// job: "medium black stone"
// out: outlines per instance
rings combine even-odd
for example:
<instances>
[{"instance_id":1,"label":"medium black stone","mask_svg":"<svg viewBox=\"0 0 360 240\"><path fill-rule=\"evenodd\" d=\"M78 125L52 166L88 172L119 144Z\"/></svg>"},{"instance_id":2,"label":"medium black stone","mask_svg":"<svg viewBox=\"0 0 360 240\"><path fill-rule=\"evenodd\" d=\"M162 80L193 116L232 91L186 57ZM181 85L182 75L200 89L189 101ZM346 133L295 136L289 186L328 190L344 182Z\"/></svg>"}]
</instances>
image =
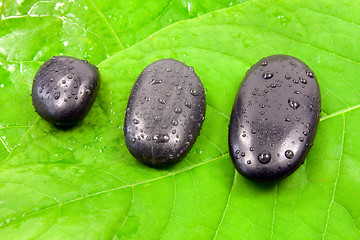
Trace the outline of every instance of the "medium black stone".
<instances>
[{"instance_id":1,"label":"medium black stone","mask_svg":"<svg viewBox=\"0 0 360 240\"><path fill-rule=\"evenodd\" d=\"M236 169L247 178L259 181L275 181L283 178L294 172L304 161L313 143L318 126L321 104L319 85L313 71L304 63L298 59L287 55L275 55L263 59L253 65L246 75L238 91L232 112L229 127L229 145L230 155Z\"/></svg>"},{"instance_id":2,"label":"medium black stone","mask_svg":"<svg viewBox=\"0 0 360 240\"><path fill-rule=\"evenodd\" d=\"M131 154L137 159L148 165L155 167L159 167L164 166L178 162L188 153L195 141L199 133L204 120L206 105L204 88L199 78L192 68L179 61L172 59L163 59L155 62L146 67L141 73L133 86L128 102L125 119L124 129L126 145Z\"/></svg>"},{"instance_id":3,"label":"medium black stone","mask_svg":"<svg viewBox=\"0 0 360 240\"><path fill-rule=\"evenodd\" d=\"M95 100L100 87L100 76L98 68L86 61L71 57L62 56L56 57L56 56L46 61L39 69L33 81L32 92L32 101L36 112L42 117L52 123L59 125L70 125L75 124L83 119L89 111Z\"/></svg>"}]
</instances>

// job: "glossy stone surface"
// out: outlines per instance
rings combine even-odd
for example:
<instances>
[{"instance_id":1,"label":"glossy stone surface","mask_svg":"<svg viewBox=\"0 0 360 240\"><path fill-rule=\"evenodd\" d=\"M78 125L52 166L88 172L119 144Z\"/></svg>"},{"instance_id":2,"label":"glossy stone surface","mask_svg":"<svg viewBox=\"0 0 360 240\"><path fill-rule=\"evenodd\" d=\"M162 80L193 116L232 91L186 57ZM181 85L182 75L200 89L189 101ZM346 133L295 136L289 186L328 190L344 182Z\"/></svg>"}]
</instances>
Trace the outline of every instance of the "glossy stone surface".
<instances>
[{"instance_id":1,"label":"glossy stone surface","mask_svg":"<svg viewBox=\"0 0 360 240\"><path fill-rule=\"evenodd\" d=\"M163 59L155 62L146 67L139 76L132 89L129 99L126 112L124 129L126 145L131 154L137 159L150 166L157 167L164 166L178 162L188 153L195 141L200 131L205 115L206 104L204 88L199 78L192 68L179 61L172 59Z\"/></svg>"},{"instance_id":2,"label":"glossy stone surface","mask_svg":"<svg viewBox=\"0 0 360 240\"><path fill-rule=\"evenodd\" d=\"M70 125L75 124L83 119L89 111L95 100L100 87L100 76L98 68L84 60L63 56L56 57L56 56L46 61L39 69L33 81L32 92L32 99L35 110L41 117L57 125Z\"/></svg>"},{"instance_id":3,"label":"glossy stone surface","mask_svg":"<svg viewBox=\"0 0 360 240\"><path fill-rule=\"evenodd\" d=\"M319 86L313 71L304 63L298 59L287 55L275 55L263 59L253 65L246 75L238 91L232 112L229 127L229 145L230 155L237 170L247 178L259 181L275 181L283 178L294 172L304 161L312 145L318 127L321 103Z\"/></svg>"}]
</instances>

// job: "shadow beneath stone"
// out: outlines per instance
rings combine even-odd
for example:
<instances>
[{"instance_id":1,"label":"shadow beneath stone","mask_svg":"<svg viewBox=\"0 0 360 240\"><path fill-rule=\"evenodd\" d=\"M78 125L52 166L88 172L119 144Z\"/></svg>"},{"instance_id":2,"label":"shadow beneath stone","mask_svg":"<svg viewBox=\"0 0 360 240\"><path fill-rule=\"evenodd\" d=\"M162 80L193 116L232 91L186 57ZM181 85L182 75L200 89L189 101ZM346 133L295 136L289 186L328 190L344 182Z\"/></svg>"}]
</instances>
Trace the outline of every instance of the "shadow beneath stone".
<instances>
[{"instance_id":1,"label":"shadow beneath stone","mask_svg":"<svg viewBox=\"0 0 360 240\"><path fill-rule=\"evenodd\" d=\"M277 184L277 181L273 182L260 182L248 179L244 177L239 174L241 176L238 176L244 178L244 183L250 187L253 188L258 189L256 190L264 192L269 191L273 191Z\"/></svg>"},{"instance_id":2,"label":"shadow beneath stone","mask_svg":"<svg viewBox=\"0 0 360 240\"><path fill-rule=\"evenodd\" d=\"M81 121L80 123L68 125L59 125L53 124L53 126L59 130L66 131L72 130L73 129L82 125Z\"/></svg>"}]
</instances>

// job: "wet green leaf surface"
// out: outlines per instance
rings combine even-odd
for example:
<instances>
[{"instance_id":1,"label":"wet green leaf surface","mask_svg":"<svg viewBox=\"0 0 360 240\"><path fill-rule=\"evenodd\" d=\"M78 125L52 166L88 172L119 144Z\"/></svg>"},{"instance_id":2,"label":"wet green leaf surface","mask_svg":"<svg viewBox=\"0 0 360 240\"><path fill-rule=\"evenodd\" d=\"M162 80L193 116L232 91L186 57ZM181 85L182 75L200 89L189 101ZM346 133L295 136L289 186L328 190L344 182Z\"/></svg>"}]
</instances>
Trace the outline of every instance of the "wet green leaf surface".
<instances>
[{"instance_id":1,"label":"wet green leaf surface","mask_svg":"<svg viewBox=\"0 0 360 240\"><path fill-rule=\"evenodd\" d=\"M360 73L360 4L356 1L252 1L236 4L228 2L198 1L187 2L174 0L153 2L81 1L58 2L4 1L0 5L0 125L0 239L213 239L360 239L360 210L359 206L360 182L359 134L360 128L360 86L357 79ZM304 164L292 176L273 184L260 184L246 180L235 171L228 154L227 139L227 127L235 94L247 69L261 58L273 54L289 54L301 59L313 69L319 81L322 95L322 116L314 145ZM206 88L208 106L203 129L190 153L178 164L170 168L158 170L147 167L136 161L127 151L122 130L127 100L132 86L142 69L155 60L169 57L176 58L193 67ZM59 54L85 58L99 66L103 78L100 94L88 116L78 125L69 129L58 129L37 116L31 104L30 96L32 80L37 69L46 59Z\"/></svg>"}]
</instances>

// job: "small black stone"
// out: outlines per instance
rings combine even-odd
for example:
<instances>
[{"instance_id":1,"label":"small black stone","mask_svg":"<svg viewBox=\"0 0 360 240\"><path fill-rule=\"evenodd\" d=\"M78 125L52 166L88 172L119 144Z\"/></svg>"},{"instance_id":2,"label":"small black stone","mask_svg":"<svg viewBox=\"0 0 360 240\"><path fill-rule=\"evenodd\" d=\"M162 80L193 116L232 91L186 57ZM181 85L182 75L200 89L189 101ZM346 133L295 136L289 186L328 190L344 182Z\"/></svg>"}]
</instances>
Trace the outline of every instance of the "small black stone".
<instances>
[{"instance_id":1,"label":"small black stone","mask_svg":"<svg viewBox=\"0 0 360 240\"><path fill-rule=\"evenodd\" d=\"M199 134L205 115L206 104L204 88L199 78L192 68L179 61L172 59L163 59L155 62L146 67L141 73L133 86L128 102L124 126L125 140L128 150L135 158L148 165L154 167L160 167L179 162L188 152L191 148Z\"/></svg>"},{"instance_id":2,"label":"small black stone","mask_svg":"<svg viewBox=\"0 0 360 240\"><path fill-rule=\"evenodd\" d=\"M247 73L238 91L232 112L229 127L229 145L230 155L236 169L245 177L258 181L277 181L293 173L304 161L314 141L319 121L321 103L319 86L314 73L307 65L298 59L287 55L275 55L263 59L256 63ZM245 158L238 158L236 152L244 152ZM258 90L256 95L252 94L256 89ZM267 63L264 67L263 61Z\"/></svg>"},{"instance_id":3,"label":"small black stone","mask_svg":"<svg viewBox=\"0 0 360 240\"><path fill-rule=\"evenodd\" d=\"M41 65L33 81L32 90L32 100L35 110L41 117L54 124L59 125L72 125L78 123L86 116L94 102L98 93L100 86L100 76L98 68L84 60L65 56L54 56Z\"/></svg>"}]
</instances>

